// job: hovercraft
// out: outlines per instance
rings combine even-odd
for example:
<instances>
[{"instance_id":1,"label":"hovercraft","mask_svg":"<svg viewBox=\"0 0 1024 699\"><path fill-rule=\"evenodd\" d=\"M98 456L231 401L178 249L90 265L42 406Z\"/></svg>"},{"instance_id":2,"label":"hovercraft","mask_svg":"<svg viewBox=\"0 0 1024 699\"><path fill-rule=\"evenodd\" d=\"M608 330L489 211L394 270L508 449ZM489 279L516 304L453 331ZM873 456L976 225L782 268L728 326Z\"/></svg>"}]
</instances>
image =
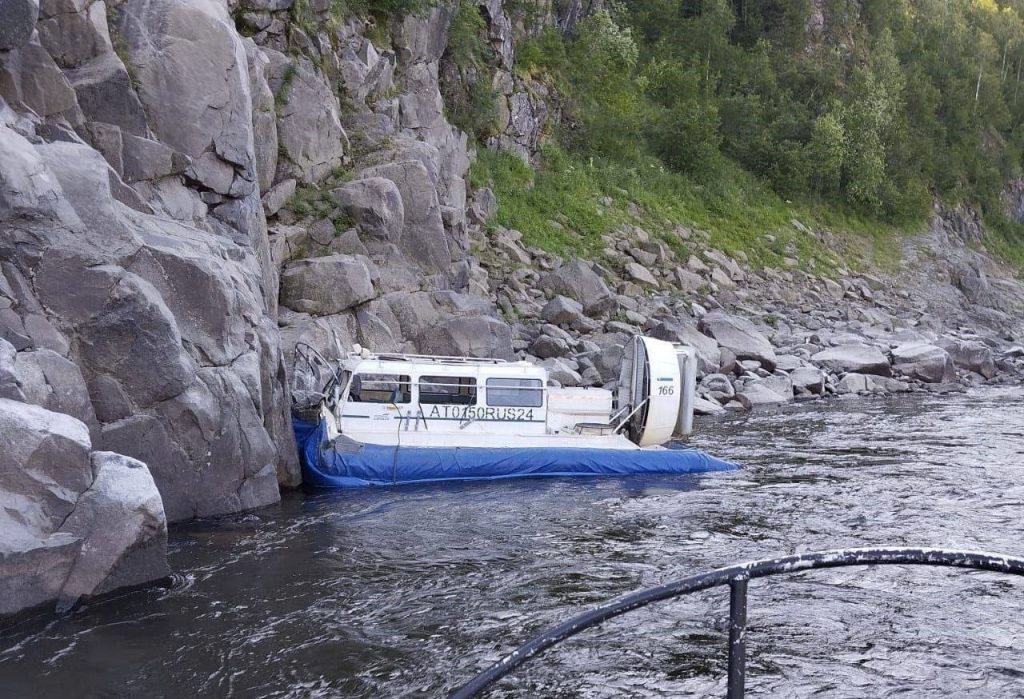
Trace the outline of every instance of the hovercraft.
<instances>
[{"instance_id":1,"label":"hovercraft","mask_svg":"<svg viewBox=\"0 0 1024 699\"><path fill-rule=\"evenodd\" d=\"M617 393L602 388L573 388L549 386L547 369L524 361L402 354L375 354L357 345L347 357L332 365L331 378L314 407L292 417L306 484L319 487L350 488L444 481L487 480L514 478L673 474L691 474L735 469L735 465L694 449L661 446L692 433L697 358L692 348L638 335L626 347Z\"/></svg>"}]
</instances>

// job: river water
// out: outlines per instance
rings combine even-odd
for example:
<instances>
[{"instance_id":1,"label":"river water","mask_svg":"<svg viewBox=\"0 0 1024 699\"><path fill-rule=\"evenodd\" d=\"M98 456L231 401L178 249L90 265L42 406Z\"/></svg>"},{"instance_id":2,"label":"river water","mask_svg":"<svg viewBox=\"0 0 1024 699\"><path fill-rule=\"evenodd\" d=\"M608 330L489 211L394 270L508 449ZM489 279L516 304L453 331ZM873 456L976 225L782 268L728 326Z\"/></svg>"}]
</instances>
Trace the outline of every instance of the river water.
<instances>
[{"instance_id":1,"label":"river water","mask_svg":"<svg viewBox=\"0 0 1024 699\"><path fill-rule=\"evenodd\" d=\"M1024 391L1001 389L961 395L821 403L700 423L697 445L744 465L738 472L650 479L542 480L287 495L279 507L171 529L170 555L176 584L88 604L64 618L37 619L0 633L0 697L440 697L528 637L586 607L625 593L747 559L850 546L898 544L968 548L1024 555ZM1024 580L987 573L904 567L877 567L812 571L750 583L748 697L1024 697ZM729 592L721 588L634 612L558 646L521 668L489 695L499 697L723 697Z\"/></svg>"}]
</instances>

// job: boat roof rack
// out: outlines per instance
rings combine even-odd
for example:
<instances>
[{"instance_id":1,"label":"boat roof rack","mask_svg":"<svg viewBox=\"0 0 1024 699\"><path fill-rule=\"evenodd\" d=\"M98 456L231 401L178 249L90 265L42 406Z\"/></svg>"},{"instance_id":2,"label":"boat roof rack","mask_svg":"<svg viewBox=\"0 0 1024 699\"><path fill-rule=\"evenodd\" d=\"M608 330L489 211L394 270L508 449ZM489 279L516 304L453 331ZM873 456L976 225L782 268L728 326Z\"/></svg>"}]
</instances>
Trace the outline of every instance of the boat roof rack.
<instances>
[{"instance_id":1,"label":"boat roof rack","mask_svg":"<svg viewBox=\"0 0 1024 699\"><path fill-rule=\"evenodd\" d=\"M393 353L370 353L369 356L353 352L348 355L350 359L406 361L426 362L440 364L444 363L451 364L482 364L492 365L509 364L508 360L493 358L482 358L417 354Z\"/></svg>"}]
</instances>

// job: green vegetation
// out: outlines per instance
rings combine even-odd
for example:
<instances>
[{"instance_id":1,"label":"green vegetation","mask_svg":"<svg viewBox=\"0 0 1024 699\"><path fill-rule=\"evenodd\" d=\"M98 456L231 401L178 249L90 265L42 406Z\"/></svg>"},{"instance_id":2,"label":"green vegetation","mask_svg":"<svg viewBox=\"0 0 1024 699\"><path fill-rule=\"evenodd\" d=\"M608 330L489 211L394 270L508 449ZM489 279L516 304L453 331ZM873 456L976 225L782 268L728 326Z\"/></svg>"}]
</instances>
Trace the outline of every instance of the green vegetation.
<instances>
[{"instance_id":1,"label":"green vegetation","mask_svg":"<svg viewBox=\"0 0 1024 699\"><path fill-rule=\"evenodd\" d=\"M515 155L481 149L469 175L472 187L492 186L500 204L493 225L521 230L525 244L561 254L602 258L606 245L600 236L637 225L672 248L684 262L689 253L710 245L733 255L746 254L753 266L785 267L785 258L796 258L801 266L830 276L842 260L849 266L859 267L869 258L892 259L892 239L896 228L861 218L853 212L817 204L792 204L782 199L759 180L735 166L712 181L701 182L669 169L653 155L635 161L628 168L618 161L596 157L585 160L554 146L544 149L541 166L535 169ZM847 231L840 248L832 249L813 235L794 227L794 219L811 227Z\"/></svg>"},{"instance_id":2,"label":"green vegetation","mask_svg":"<svg viewBox=\"0 0 1024 699\"><path fill-rule=\"evenodd\" d=\"M351 179L353 173L343 167L338 167L330 174L326 180L318 185L300 185L286 205L299 219L310 219L315 220L330 219L334 225L336 232L340 232L354 225L347 214L340 209L330 194L331 190L343 184Z\"/></svg>"},{"instance_id":3,"label":"green vegetation","mask_svg":"<svg viewBox=\"0 0 1024 699\"><path fill-rule=\"evenodd\" d=\"M487 28L477 3L472 0L459 0L450 26L446 56L451 71L441 76L441 88L450 121L478 141L482 141L496 132L496 107L498 95L492 86L488 64L493 58L493 52L487 38Z\"/></svg>"},{"instance_id":4,"label":"green vegetation","mask_svg":"<svg viewBox=\"0 0 1024 699\"><path fill-rule=\"evenodd\" d=\"M827 265L832 254L811 236L781 235L791 218L851 234L850 243L888 258L896 248L891 231L921 225L935 199L978 205L993 232L990 247L1012 260L1024 261L1024 228L1003 216L1001 194L1008 179L1020 176L1024 146L1024 0L762 0L634 0L612 4L580 22L570 38L549 29L518 46L517 71L554 89L562 107L562 127L538 174L490 155L478 166L477 179L491 179L499 192L499 223L522 230L529 243L556 250L603 247L598 237L624 222L624 208L597 206L599 196L641 204L655 232L677 222L709 231L712 244L777 262L788 244L796 245L803 264ZM571 221L572 230L546 225L560 211ZM777 236L770 249L763 249L765 232Z\"/></svg>"}]
</instances>

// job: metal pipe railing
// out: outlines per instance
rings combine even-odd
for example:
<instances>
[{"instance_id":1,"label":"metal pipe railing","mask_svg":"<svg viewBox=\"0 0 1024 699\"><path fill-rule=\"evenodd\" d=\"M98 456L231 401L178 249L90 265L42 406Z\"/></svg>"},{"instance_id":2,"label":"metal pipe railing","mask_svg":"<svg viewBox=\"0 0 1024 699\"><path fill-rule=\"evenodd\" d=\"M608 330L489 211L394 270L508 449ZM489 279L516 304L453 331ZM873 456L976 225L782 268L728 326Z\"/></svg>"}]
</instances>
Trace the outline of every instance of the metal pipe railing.
<instances>
[{"instance_id":1,"label":"metal pipe railing","mask_svg":"<svg viewBox=\"0 0 1024 699\"><path fill-rule=\"evenodd\" d=\"M986 553L938 549L878 547L816 552L750 562L713 571L633 593L580 614L536 636L450 694L450 699L470 699L544 650L589 628L615 617L657 602L724 585L730 585L729 661L727 699L743 699L745 688L747 585L749 580L781 574L821 568L887 564L939 566L992 571L1024 577L1024 558Z\"/></svg>"}]
</instances>

